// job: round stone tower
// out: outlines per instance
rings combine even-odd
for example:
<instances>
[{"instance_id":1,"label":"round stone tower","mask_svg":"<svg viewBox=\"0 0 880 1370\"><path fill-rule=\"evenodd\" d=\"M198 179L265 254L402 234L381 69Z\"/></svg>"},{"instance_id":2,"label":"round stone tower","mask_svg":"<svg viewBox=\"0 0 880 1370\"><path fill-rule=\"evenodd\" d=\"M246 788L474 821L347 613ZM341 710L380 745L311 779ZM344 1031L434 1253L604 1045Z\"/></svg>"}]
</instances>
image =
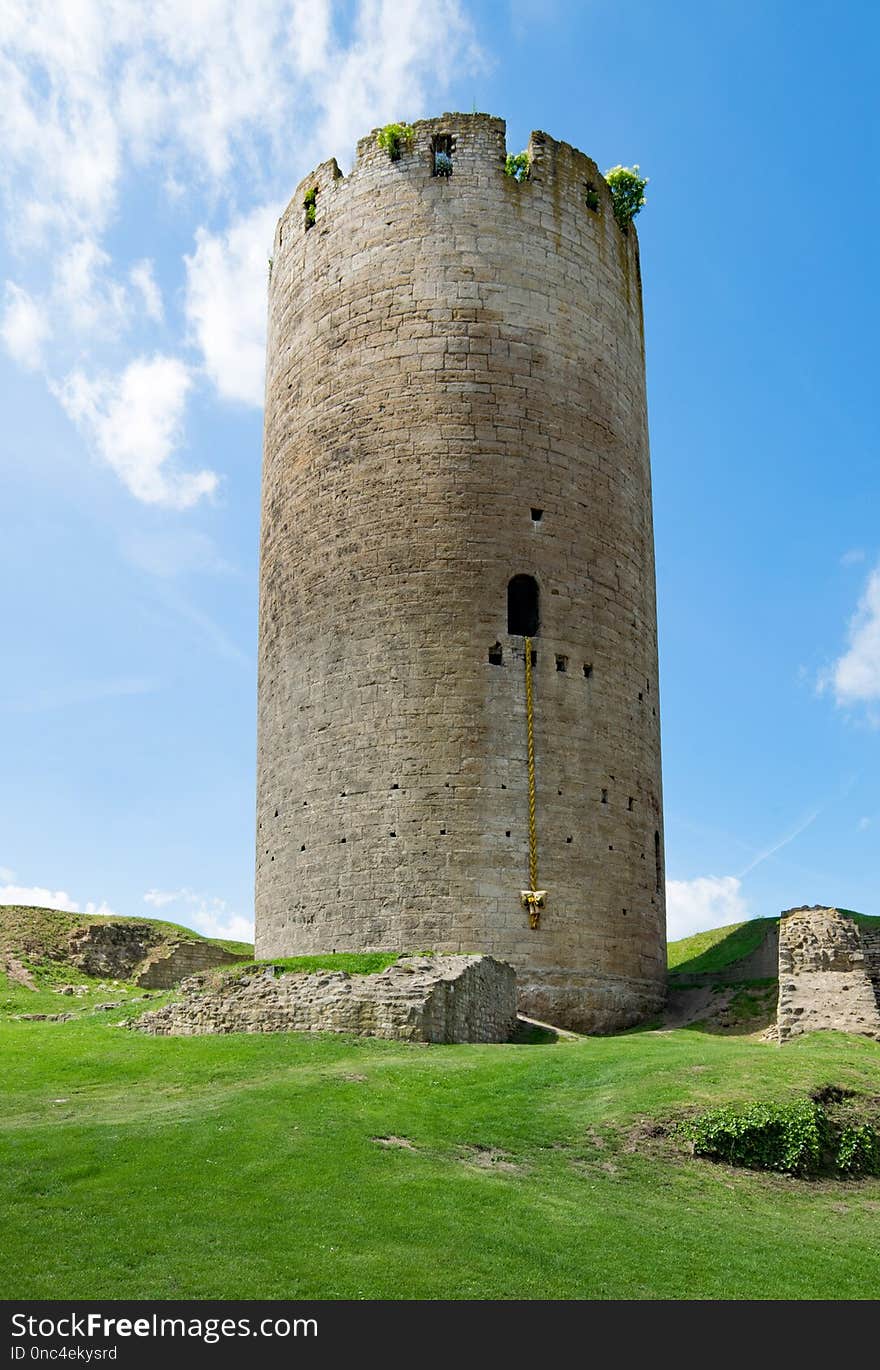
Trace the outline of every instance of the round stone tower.
<instances>
[{"instance_id":1,"label":"round stone tower","mask_svg":"<svg viewBox=\"0 0 880 1370\"><path fill-rule=\"evenodd\" d=\"M539 132L530 136L528 180L505 175L505 123L489 116L451 114L416 123L396 148L380 148L376 132L361 140L350 176L328 161L300 183L278 226L271 265L262 516L256 903L258 957L360 949L485 951L516 966L523 1009L539 1018L593 1032L633 1025L661 1005L665 975L663 845L654 563L640 275L636 232L618 227L607 185L589 157Z\"/></svg>"}]
</instances>

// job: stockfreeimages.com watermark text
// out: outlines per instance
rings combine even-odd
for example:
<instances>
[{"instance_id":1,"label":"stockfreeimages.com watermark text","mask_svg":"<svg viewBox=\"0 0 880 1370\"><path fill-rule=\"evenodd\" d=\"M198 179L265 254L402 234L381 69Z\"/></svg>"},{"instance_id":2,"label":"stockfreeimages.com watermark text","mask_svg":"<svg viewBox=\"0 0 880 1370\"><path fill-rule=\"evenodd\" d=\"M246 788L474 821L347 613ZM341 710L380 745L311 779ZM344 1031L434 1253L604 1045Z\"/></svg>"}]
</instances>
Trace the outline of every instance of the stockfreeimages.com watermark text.
<instances>
[{"instance_id":1,"label":"stockfreeimages.com watermark text","mask_svg":"<svg viewBox=\"0 0 880 1370\"><path fill-rule=\"evenodd\" d=\"M34 1344L35 1339L60 1339L65 1340L131 1338L169 1338L196 1339L210 1345L225 1339L254 1337L259 1338L318 1337L318 1326L316 1318L271 1317L254 1320L248 1317L226 1318L177 1317L154 1314L133 1318L108 1316L98 1311L80 1315L69 1313L56 1318L17 1313L11 1315L11 1359L116 1359L116 1348L59 1347L51 1349ZM22 1338L31 1339L31 1346L19 1343Z\"/></svg>"}]
</instances>

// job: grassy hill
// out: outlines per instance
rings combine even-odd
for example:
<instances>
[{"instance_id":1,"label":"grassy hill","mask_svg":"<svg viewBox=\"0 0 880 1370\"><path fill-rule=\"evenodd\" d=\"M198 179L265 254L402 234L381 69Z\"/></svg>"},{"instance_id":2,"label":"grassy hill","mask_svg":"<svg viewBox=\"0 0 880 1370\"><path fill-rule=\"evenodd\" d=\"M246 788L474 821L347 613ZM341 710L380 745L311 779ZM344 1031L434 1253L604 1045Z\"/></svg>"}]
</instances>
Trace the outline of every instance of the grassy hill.
<instances>
[{"instance_id":1,"label":"grassy hill","mask_svg":"<svg viewBox=\"0 0 880 1370\"><path fill-rule=\"evenodd\" d=\"M770 928L778 923L778 919L766 918L756 918L744 922L706 931L668 944L667 953L667 962L670 972L692 974L704 974L719 971L746 957L758 948Z\"/></svg>"},{"instance_id":2,"label":"grassy hill","mask_svg":"<svg viewBox=\"0 0 880 1370\"><path fill-rule=\"evenodd\" d=\"M763 941L770 928L779 924L779 918L754 918L746 921L706 931L669 943L667 949L667 962L670 974L676 976L709 974L725 970L757 949ZM858 913L851 910L839 909L840 913L853 919L865 927L880 927L880 917Z\"/></svg>"},{"instance_id":3,"label":"grassy hill","mask_svg":"<svg viewBox=\"0 0 880 1370\"><path fill-rule=\"evenodd\" d=\"M67 961L69 937L75 930L97 924L135 924L148 927L155 933L157 942L174 940L195 942L207 941L244 957L253 955L253 944L204 937L192 929L162 920L143 918L108 917L26 906L0 905L0 954L11 953L24 958L38 969L47 963Z\"/></svg>"}]
</instances>

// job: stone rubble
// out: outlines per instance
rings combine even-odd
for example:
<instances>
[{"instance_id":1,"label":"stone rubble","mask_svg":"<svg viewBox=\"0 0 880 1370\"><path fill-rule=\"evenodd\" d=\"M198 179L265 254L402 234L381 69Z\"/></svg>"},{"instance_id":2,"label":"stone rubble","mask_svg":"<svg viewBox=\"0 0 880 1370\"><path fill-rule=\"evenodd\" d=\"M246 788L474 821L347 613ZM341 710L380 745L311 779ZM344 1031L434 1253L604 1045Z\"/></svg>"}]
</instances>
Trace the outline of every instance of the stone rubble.
<instances>
[{"instance_id":1,"label":"stone rubble","mask_svg":"<svg viewBox=\"0 0 880 1370\"><path fill-rule=\"evenodd\" d=\"M511 966L490 957L476 955L406 956L380 974L352 975L342 971L286 972L269 964L218 980L206 973L191 977L180 986L182 997L145 1015L130 1025L137 1030L156 1035L193 1035L238 1032L319 1031L353 1033L408 1041L439 1043L470 1042L494 1043L508 1041L516 1022L516 976Z\"/></svg>"}]
</instances>

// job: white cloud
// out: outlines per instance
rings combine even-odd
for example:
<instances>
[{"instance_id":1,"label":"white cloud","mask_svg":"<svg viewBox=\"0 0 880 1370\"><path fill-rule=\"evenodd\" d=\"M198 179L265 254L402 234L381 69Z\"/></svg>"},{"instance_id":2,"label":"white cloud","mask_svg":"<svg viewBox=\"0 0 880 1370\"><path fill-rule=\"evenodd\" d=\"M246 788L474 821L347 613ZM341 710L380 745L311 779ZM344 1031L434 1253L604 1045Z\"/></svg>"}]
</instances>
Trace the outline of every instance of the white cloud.
<instances>
[{"instance_id":1,"label":"white cloud","mask_svg":"<svg viewBox=\"0 0 880 1370\"><path fill-rule=\"evenodd\" d=\"M223 398L262 407L264 395L266 284L268 257L281 205L262 205L231 225L225 233L213 235L201 227L196 234L196 252L186 259L187 276L186 315L195 340L202 352L207 373Z\"/></svg>"},{"instance_id":2,"label":"white cloud","mask_svg":"<svg viewBox=\"0 0 880 1370\"><path fill-rule=\"evenodd\" d=\"M199 894L185 887L171 891L152 889L143 894L144 902L158 909L165 910L166 921L177 921L209 937L251 942L254 938L254 924L252 920L229 909L226 901L217 897ZM179 907L174 918L169 917L173 904Z\"/></svg>"},{"instance_id":3,"label":"white cloud","mask_svg":"<svg viewBox=\"0 0 880 1370\"><path fill-rule=\"evenodd\" d=\"M855 613L850 621L848 629L848 649L820 679L819 689L832 688L838 706L872 705L880 701L880 564L870 574Z\"/></svg>"},{"instance_id":4,"label":"white cloud","mask_svg":"<svg viewBox=\"0 0 880 1370\"><path fill-rule=\"evenodd\" d=\"M374 120L419 112L427 83L437 87L484 64L460 0L362 0L342 17L350 26L343 40L333 33L333 0L205 0L182 7L173 0L137 5L128 0L85 0L59 5L53 0L21 0L0 10L0 130L8 178L16 179L16 229L38 235L61 221L81 232L102 231L117 208L120 179L127 167L161 163L165 178L182 184L222 182L238 162L258 176L261 163L288 157L291 143L307 126L325 149L347 157L352 141ZM256 156L257 141L272 152L272 158Z\"/></svg>"},{"instance_id":5,"label":"white cloud","mask_svg":"<svg viewBox=\"0 0 880 1370\"><path fill-rule=\"evenodd\" d=\"M129 273L131 282L140 294L147 317L157 323L163 321L164 311L161 292L155 279L153 264L151 260L145 259L136 263Z\"/></svg>"},{"instance_id":6,"label":"white cloud","mask_svg":"<svg viewBox=\"0 0 880 1370\"><path fill-rule=\"evenodd\" d=\"M7 280L5 305L0 330L4 344L11 357L26 369L35 370L41 366L43 358L43 346L52 332L43 308L24 289Z\"/></svg>"},{"instance_id":7,"label":"white cloud","mask_svg":"<svg viewBox=\"0 0 880 1370\"><path fill-rule=\"evenodd\" d=\"M174 473L168 467L193 375L180 359L131 360L144 344L128 343L108 375L95 375L95 354L130 330L163 319L163 300L151 261L114 261L107 251L111 227L125 243L122 186L163 187L171 214L193 214L195 249L186 260L186 339L199 349L205 374L223 398L258 407L262 404L267 257L279 208L308 164L334 155L347 164L358 136L391 118L421 116L426 95L485 65L461 0L361 0L346 6L323 0L204 0L182 7L173 0L138 5L129 0L20 0L0 7L0 189L5 193L8 243L21 258L21 284L8 289L2 336L8 351L25 367L45 366L50 386L96 449L137 499L182 509L216 488L212 472ZM231 206L225 226L215 220L220 205ZM54 263L48 290L43 281L48 259ZM135 406L133 425L124 421L131 400Z\"/></svg>"},{"instance_id":8,"label":"white cloud","mask_svg":"<svg viewBox=\"0 0 880 1370\"><path fill-rule=\"evenodd\" d=\"M186 897L189 893L186 889L182 889L173 891L162 891L153 889L146 892L143 897L144 902L157 908L161 908L170 903L178 902Z\"/></svg>"},{"instance_id":9,"label":"white cloud","mask_svg":"<svg viewBox=\"0 0 880 1370\"><path fill-rule=\"evenodd\" d=\"M10 868L4 866L0 866L0 881L5 882L13 882L15 879L15 872Z\"/></svg>"},{"instance_id":10,"label":"white cloud","mask_svg":"<svg viewBox=\"0 0 880 1370\"><path fill-rule=\"evenodd\" d=\"M667 880L666 885L667 911L667 938L674 941L702 931L744 921L751 917L746 901L741 893L741 880L734 876L709 876L686 880Z\"/></svg>"},{"instance_id":11,"label":"white cloud","mask_svg":"<svg viewBox=\"0 0 880 1370\"><path fill-rule=\"evenodd\" d=\"M79 906L66 891L59 890L53 891L44 887L30 887L13 884L0 885L0 906L5 904L39 907L78 912Z\"/></svg>"},{"instance_id":12,"label":"white cloud","mask_svg":"<svg viewBox=\"0 0 880 1370\"><path fill-rule=\"evenodd\" d=\"M91 380L80 371L72 372L55 392L65 409L134 496L147 503L184 510L216 489L219 480L215 473L205 470L193 473L178 472L166 464L181 440L181 426L186 397L192 383L189 368L174 358L158 355L133 361L120 376L101 375Z\"/></svg>"},{"instance_id":13,"label":"white cloud","mask_svg":"<svg viewBox=\"0 0 880 1370\"><path fill-rule=\"evenodd\" d=\"M841 556L840 561L841 565L846 566L855 565L866 561L866 554L863 548L853 548L848 550Z\"/></svg>"},{"instance_id":14,"label":"white cloud","mask_svg":"<svg viewBox=\"0 0 880 1370\"><path fill-rule=\"evenodd\" d=\"M92 238L81 238L61 254L57 261L52 296L53 308L62 312L68 326L80 334L100 334L103 339L116 336L127 320L128 302L125 288L111 277L112 262L107 253Z\"/></svg>"},{"instance_id":15,"label":"white cloud","mask_svg":"<svg viewBox=\"0 0 880 1370\"><path fill-rule=\"evenodd\" d=\"M18 905L28 907L45 908L110 918L121 917L103 901L97 903L90 901L85 904L84 908L64 890L52 890L46 887L6 884L0 887L0 905Z\"/></svg>"}]
</instances>

